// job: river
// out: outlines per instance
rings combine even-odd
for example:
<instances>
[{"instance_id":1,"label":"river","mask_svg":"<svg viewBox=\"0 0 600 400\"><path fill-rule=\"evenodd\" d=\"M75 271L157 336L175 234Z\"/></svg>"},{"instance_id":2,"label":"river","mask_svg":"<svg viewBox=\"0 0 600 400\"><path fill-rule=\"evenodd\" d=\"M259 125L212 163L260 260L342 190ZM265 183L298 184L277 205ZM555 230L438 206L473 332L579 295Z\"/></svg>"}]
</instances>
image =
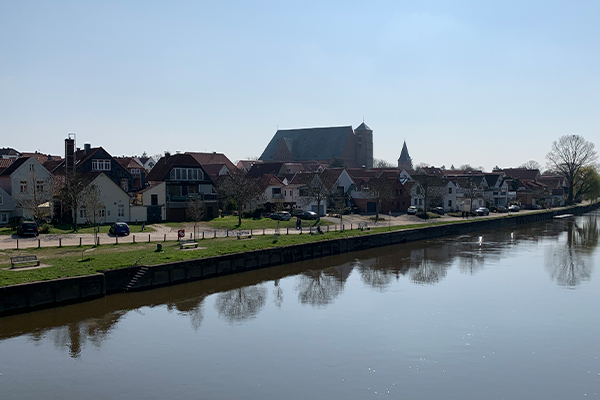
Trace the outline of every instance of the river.
<instances>
[{"instance_id":1,"label":"river","mask_svg":"<svg viewBox=\"0 0 600 400\"><path fill-rule=\"evenodd\" d=\"M0 399L356 399L375 398L412 399L567 399L600 398L600 280L594 267L600 262L598 212L579 217L351 253L143 292L114 295L80 304L0 318Z\"/></svg>"}]
</instances>

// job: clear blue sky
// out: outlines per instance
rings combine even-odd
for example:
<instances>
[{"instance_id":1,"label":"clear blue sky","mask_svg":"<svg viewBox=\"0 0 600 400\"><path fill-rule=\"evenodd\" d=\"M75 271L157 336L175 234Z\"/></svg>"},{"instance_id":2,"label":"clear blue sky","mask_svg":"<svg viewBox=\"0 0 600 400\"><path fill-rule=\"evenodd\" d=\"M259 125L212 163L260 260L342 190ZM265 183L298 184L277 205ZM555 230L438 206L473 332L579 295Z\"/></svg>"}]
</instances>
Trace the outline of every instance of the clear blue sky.
<instances>
[{"instance_id":1,"label":"clear blue sky","mask_svg":"<svg viewBox=\"0 0 600 400\"><path fill-rule=\"evenodd\" d=\"M395 163L405 139L414 162L441 166L460 165L513 167L532 159L544 165L553 140L564 134L578 133L600 146L600 1L342 1L212 1L0 1L0 146L62 155L66 134L76 132L78 147L88 142L117 156L170 151L221 151L233 160L260 155L278 128L358 125L364 120L374 131L374 156Z\"/></svg>"}]
</instances>

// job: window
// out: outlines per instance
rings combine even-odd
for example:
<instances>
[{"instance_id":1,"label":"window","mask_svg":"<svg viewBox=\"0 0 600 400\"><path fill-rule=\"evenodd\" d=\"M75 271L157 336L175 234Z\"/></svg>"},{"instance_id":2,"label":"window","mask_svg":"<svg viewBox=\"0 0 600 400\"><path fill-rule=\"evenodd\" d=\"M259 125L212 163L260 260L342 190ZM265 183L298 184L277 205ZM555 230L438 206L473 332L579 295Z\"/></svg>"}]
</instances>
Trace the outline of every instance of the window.
<instances>
[{"instance_id":1,"label":"window","mask_svg":"<svg viewBox=\"0 0 600 400\"><path fill-rule=\"evenodd\" d=\"M192 181L204 180L203 174L201 169L197 168L172 168L170 175L170 179L173 180L194 180Z\"/></svg>"},{"instance_id":2,"label":"window","mask_svg":"<svg viewBox=\"0 0 600 400\"><path fill-rule=\"evenodd\" d=\"M86 218L86 209L87 208L84 207L80 208L79 213L79 217L82 218Z\"/></svg>"},{"instance_id":3,"label":"window","mask_svg":"<svg viewBox=\"0 0 600 400\"><path fill-rule=\"evenodd\" d=\"M0 223L4 223L3 224L8 222L8 215L6 213L2 213L1 215L0 213Z\"/></svg>"},{"instance_id":4,"label":"window","mask_svg":"<svg viewBox=\"0 0 600 400\"><path fill-rule=\"evenodd\" d=\"M124 191L128 191L128 179L126 178L122 178L121 181L121 187Z\"/></svg>"},{"instance_id":5,"label":"window","mask_svg":"<svg viewBox=\"0 0 600 400\"><path fill-rule=\"evenodd\" d=\"M111 161L109 160L95 159L96 160L92 160L92 170L97 171L110 171L111 169Z\"/></svg>"},{"instance_id":6,"label":"window","mask_svg":"<svg viewBox=\"0 0 600 400\"><path fill-rule=\"evenodd\" d=\"M448 193L451 194L452 194L452 189L450 186L448 189Z\"/></svg>"},{"instance_id":7,"label":"window","mask_svg":"<svg viewBox=\"0 0 600 400\"><path fill-rule=\"evenodd\" d=\"M131 174L134 175L140 175L140 169L138 168L132 168L131 170Z\"/></svg>"},{"instance_id":8,"label":"window","mask_svg":"<svg viewBox=\"0 0 600 400\"><path fill-rule=\"evenodd\" d=\"M27 193L27 181L20 181L20 193Z\"/></svg>"},{"instance_id":9,"label":"window","mask_svg":"<svg viewBox=\"0 0 600 400\"><path fill-rule=\"evenodd\" d=\"M105 209L102 209L98 210L98 214L97 212L98 217L103 218L105 217Z\"/></svg>"},{"instance_id":10,"label":"window","mask_svg":"<svg viewBox=\"0 0 600 400\"><path fill-rule=\"evenodd\" d=\"M36 191L39 193L44 191L44 181L37 181L36 186Z\"/></svg>"},{"instance_id":11,"label":"window","mask_svg":"<svg viewBox=\"0 0 600 400\"><path fill-rule=\"evenodd\" d=\"M4 196L0 195L0 205L4 204L3 203L3 197Z\"/></svg>"},{"instance_id":12,"label":"window","mask_svg":"<svg viewBox=\"0 0 600 400\"><path fill-rule=\"evenodd\" d=\"M29 167L30 171L35 171L34 165L32 163Z\"/></svg>"},{"instance_id":13,"label":"window","mask_svg":"<svg viewBox=\"0 0 600 400\"><path fill-rule=\"evenodd\" d=\"M118 204L118 217L124 217L124 205L120 204L119 206Z\"/></svg>"},{"instance_id":14,"label":"window","mask_svg":"<svg viewBox=\"0 0 600 400\"><path fill-rule=\"evenodd\" d=\"M156 194L151 194L151 205L158 205L158 195Z\"/></svg>"},{"instance_id":15,"label":"window","mask_svg":"<svg viewBox=\"0 0 600 400\"><path fill-rule=\"evenodd\" d=\"M448 207L452 207L452 200L448 200Z\"/></svg>"}]
</instances>

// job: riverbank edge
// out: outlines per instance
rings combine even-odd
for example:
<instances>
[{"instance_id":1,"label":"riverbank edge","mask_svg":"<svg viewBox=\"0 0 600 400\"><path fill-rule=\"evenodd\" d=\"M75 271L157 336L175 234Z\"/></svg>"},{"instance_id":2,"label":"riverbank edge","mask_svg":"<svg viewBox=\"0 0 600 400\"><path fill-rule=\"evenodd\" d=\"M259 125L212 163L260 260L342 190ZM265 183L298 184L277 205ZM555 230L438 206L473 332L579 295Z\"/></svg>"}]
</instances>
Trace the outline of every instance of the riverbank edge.
<instances>
[{"instance_id":1,"label":"riverbank edge","mask_svg":"<svg viewBox=\"0 0 600 400\"><path fill-rule=\"evenodd\" d=\"M224 255L149 266L134 266L91 275L7 286L0 288L0 317L81 302L128 290L135 291L150 289L270 267L279 265L368 249L506 227L553 219L555 216L569 214L580 215L594 210L600 207L599 202L588 205L573 206L561 209L531 214L513 215L501 218L475 220L444 225L422 227L321 241Z\"/></svg>"}]
</instances>

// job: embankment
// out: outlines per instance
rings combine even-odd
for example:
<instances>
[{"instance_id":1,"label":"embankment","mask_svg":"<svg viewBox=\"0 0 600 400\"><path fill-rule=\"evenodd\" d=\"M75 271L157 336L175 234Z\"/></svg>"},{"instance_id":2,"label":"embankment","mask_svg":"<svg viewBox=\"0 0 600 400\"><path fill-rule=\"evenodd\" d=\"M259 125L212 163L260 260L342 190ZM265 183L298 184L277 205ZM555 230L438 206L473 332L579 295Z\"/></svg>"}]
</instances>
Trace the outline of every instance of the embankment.
<instances>
[{"instance_id":1,"label":"embankment","mask_svg":"<svg viewBox=\"0 0 600 400\"><path fill-rule=\"evenodd\" d=\"M511 215L502 218L478 219L445 225L378 233L324 241L231 254L214 257L150 266L137 266L86 276L31 283L0 288L0 316L29 311L41 308L61 306L70 303L84 301L114 293L130 290L146 290L158 287L231 274L289 263L356 251L392 245L524 224L551 219L558 215L571 214L579 215L597 209L600 203L574 207L537 213Z\"/></svg>"}]
</instances>

